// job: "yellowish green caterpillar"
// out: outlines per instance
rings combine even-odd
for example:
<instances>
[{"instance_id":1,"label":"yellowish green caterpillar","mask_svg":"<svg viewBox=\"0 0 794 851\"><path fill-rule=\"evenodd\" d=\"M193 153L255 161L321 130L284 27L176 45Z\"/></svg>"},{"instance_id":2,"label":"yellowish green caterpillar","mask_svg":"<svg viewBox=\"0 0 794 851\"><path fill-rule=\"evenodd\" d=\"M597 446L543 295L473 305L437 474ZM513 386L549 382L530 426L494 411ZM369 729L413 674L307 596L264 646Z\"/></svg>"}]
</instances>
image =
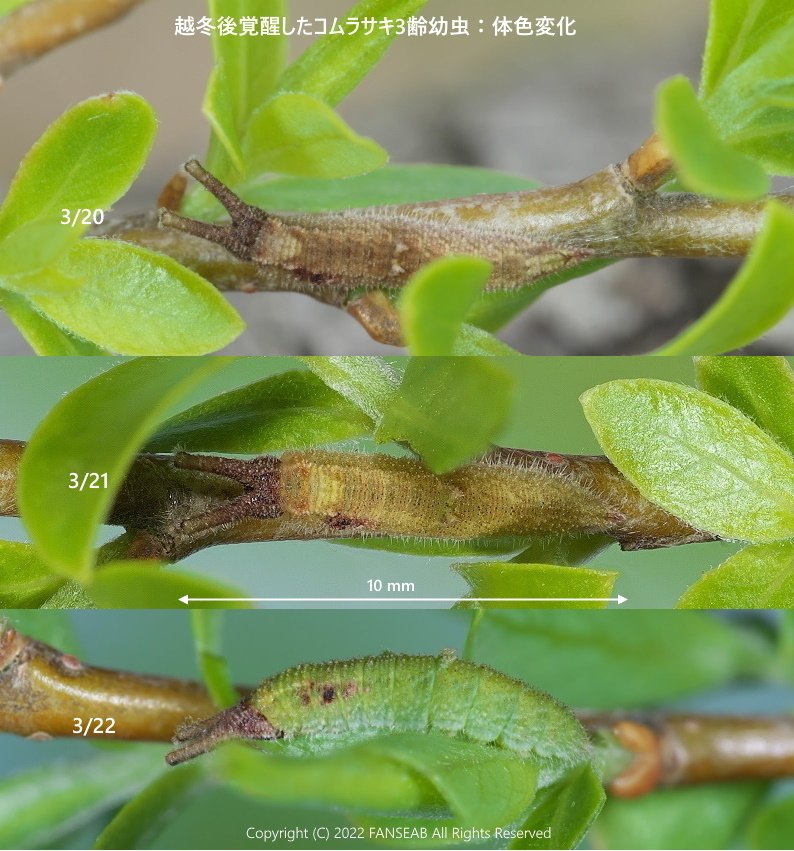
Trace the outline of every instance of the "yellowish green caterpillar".
<instances>
[{"instance_id":1,"label":"yellowish green caterpillar","mask_svg":"<svg viewBox=\"0 0 794 851\"><path fill-rule=\"evenodd\" d=\"M551 783L573 766L591 759L588 735L573 714L551 696L488 667L458 659L453 650L443 650L439 656L398 655L388 652L375 656L292 667L263 681L251 695L209 719L180 728L173 742L180 746L165 757L173 766L213 749L218 742L231 739L272 740L312 737L366 738L393 732L440 733L506 749L539 764L541 785Z\"/></svg>"}]
</instances>

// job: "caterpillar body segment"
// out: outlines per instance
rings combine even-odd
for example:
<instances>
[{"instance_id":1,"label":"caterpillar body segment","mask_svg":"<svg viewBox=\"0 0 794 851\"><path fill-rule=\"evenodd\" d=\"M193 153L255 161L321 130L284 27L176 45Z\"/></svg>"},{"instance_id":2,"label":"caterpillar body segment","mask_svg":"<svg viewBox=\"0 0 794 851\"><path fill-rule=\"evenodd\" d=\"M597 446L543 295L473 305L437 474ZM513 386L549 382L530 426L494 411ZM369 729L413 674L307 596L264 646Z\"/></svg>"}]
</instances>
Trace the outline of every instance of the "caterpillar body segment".
<instances>
[{"instance_id":1,"label":"caterpillar body segment","mask_svg":"<svg viewBox=\"0 0 794 851\"><path fill-rule=\"evenodd\" d=\"M417 656L388 653L344 661L298 665L263 681L251 696L210 719L180 729L174 743L181 746L166 757L169 764L177 764L214 748L217 743L228 739L298 739L308 737L340 738L347 742L358 736L364 739L395 732L440 733L506 749L539 763L541 783L548 784L573 766L590 759L588 736L572 713L552 697L491 668L456 658L453 651L444 651L438 656Z\"/></svg>"}]
</instances>

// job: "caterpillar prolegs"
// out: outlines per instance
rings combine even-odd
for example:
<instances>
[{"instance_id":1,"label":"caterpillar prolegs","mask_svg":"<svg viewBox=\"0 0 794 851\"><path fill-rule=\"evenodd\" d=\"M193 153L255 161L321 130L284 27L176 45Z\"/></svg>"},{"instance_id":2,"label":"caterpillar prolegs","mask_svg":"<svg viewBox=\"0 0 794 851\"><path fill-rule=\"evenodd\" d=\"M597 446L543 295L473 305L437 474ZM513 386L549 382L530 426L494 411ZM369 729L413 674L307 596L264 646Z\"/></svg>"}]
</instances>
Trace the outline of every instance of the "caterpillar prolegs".
<instances>
[{"instance_id":1,"label":"caterpillar prolegs","mask_svg":"<svg viewBox=\"0 0 794 851\"><path fill-rule=\"evenodd\" d=\"M506 749L539 763L541 784L551 783L573 766L590 759L588 735L573 714L551 696L490 668L457 658L453 650L443 650L439 656L416 656L389 653L347 660L295 666L263 681L250 696L207 720L180 728L173 742L180 747L166 755L167 763L175 765L212 750L219 742L232 739L270 740L360 735L363 739L390 732L440 733Z\"/></svg>"}]
</instances>

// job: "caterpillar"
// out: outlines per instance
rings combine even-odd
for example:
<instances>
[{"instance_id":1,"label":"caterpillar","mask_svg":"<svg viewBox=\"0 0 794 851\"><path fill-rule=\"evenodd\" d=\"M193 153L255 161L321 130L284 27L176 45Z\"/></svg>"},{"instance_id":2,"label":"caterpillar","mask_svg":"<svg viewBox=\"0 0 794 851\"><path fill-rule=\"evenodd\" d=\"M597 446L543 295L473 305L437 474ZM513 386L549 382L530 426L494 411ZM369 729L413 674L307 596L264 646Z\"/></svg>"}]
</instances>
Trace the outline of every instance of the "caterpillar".
<instances>
[{"instance_id":1,"label":"caterpillar","mask_svg":"<svg viewBox=\"0 0 794 851\"><path fill-rule=\"evenodd\" d=\"M194 535L249 518L279 521L294 534L309 531L323 537L386 536L457 540L563 534L603 533L616 538L624 549L666 546L704 539L703 534L644 498L605 458L496 448L483 457L447 473L435 475L421 460L383 455L320 450L286 451L280 457L264 455L250 460L178 453L173 458L174 466L225 477L244 485L244 493L215 507L182 520L179 532Z\"/></svg>"},{"instance_id":2,"label":"caterpillar","mask_svg":"<svg viewBox=\"0 0 794 851\"><path fill-rule=\"evenodd\" d=\"M195 161L191 160L184 168L222 203L231 216L231 225L217 225L186 218L166 208L161 211L160 224L219 244L241 260L255 264L260 274L273 282L285 285L303 284L347 290L362 287L393 289L403 286L422 266L434 259L456 254L483 256L494 264L486 289L515 289L580 263L594 253L587 247L555 244L530 233L505 231L497 212L510 196L478 196L451 201L398 205L313 214L273 214L246 203ZM514 205L521 210L521 193L516 193Z\"/></svg>"},{"instance_id":3,"label":"caterpillar","mask_svg":"<svg viewBox=\"0 0 794 851\"><path fill-rule=\"evenodd\" d=\"M264 680L249 696L211 718L179 728L173 743L179 746L165 757L168 764L176 765L212 750L219 742L232 739L265 740L286 740L310 737L343 737L353 735L368 738L390 732L440 733L506 749L539 764L541 785L553 782L573 766L591 759L588 735L572 713L552 697L489 667L458 659L454 650L444 650L437 657L386 653L342 661L298 665Z\"/></svg>"}]
</instances>

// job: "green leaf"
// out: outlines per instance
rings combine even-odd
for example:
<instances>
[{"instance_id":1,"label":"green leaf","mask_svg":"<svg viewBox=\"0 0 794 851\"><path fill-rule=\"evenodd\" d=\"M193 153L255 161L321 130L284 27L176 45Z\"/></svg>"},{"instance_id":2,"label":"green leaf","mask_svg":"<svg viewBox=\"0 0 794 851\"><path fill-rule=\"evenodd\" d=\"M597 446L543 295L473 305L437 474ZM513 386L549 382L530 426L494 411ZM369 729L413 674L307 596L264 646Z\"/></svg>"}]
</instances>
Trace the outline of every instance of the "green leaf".
<instances>
[{"instance_id":1,"label":"green leaf","mask_svg":"<svg viewBox=\"0 0 794 851\"><path fill-rule=\"evenodd\" d=\"M313 356L306 356L298 358L326 384L354 404L376 423L380 421L391 400L399 386L400 378L395 370L382 359L368 356L337 356L333 357Z\"/></svg>"},{"instance_id":2,"label":"green leaf","mask_svg":"<svg viewBox=\"0 0 794 851\"><path fill-rule=\"evenodd\" d=\"M107 355L107 351L93 344L83 340L61 329L31 306L30 302L21 296L0 290L0 308L4 309L36 354L62 356L77 355L82 356Z\"/></svg>"},{"instance_id":3,"label":"green leaf","mask_svg":"<svg viewBox=\"0 0 794 851\"><path fill-rule=\"evenodd\" d=\"M329 753L326 741L326 754L318 749L271 746L262 748L262 753L236 743L227 744L213 756L220 777L235 789L252 798L284 804L289 803L327 805L357 811L432 813L444 804L430 783L410 768L371 750L371 741L344 747L334 747Z\"/></svg>"},{"instance_id":4,"label":"green leaf","mask_svg":"<svg viewBox=\"0 0 794 851\"><path fill-rule=\"evenodd\" d=\"M63 577L56 575L39 557L31 545L9 541L0 541L0 608L37 608L55 593L64 582Z\"/></svg>"},{"instance_id":5,"label":"green leaf","mask_svg":"<svg viewBox=\"0 0 794 851\"><path fill-rule=\"evenodd\" d=\"M616 259L596 259L585 261L562 272L555 273L540 280L515 290L492 291L484 293L482 298L473 308L468 317L468 322L486 331L496 332L531 305L544 293L553 287L571 280L597 271L619 261Z\"/></svg>"},{"instance_id":6,"label":"green leaf","mask_svg":"<svg viewBox=\"0 0 794 851\"><path fill-rule=\"evenodd\" d=\"M373 421L355 405L325 384L320 378L308 371L292 371L277 375L218 396L180 413L163 423L146 445L147 452L170 452L176 450L252 454L315 446L370 434Z\"/></svg>"},{"instance_id":7,"label":"green leaf","mask_svg":"<svg viewBox=\"0 0 794 851\"><path fill-rule=\"evenodd\" d=\"M609 458L646 498L699 528L725 538L758 542L772 541L794 536L794 459L776 441L736 409L721 400L690 387L657 380L631 379L609 382L585 392L581 398L586 417Z\"/></svg>"},{"instance_id":8,"label":"green leaf","mask_svg":"<svg viewBox=\"0 0 794 851\"><path fill-rule=\"evenodd\" d=\"M454 355L459 356L476 356L480 355L491 356L520 356L521 353L502 342L488 332L468 323L461 326L460 335L454 346Z\"/></svg>"},{"instance_id":9,"label":"green leaf","mask_svg":"<svg viewBox=\"0 0 794 851\"><path fill-rule=\"evenodd\" d=\"M379 26L382 19L407 19L420 10L427 0L362 0L340 22L345 34L327 34L316 41L284 72L278 84L283 91L307 93L332 106L340 102L366 75L379 60L398 33L395 26L389 32ZM360 21L365 18L378 18L376 27L369 34L366 26L353 27L347 22L352 19Z\"/></svg>"},{"instance_id":10,"label":"green leaf","mask_svg":"<svg viewBox=\"0 0 794 851\"><path fill-rule=\"evenodd\" d=\"M134 795L165 770L162 758L162 746L137 746L136 748L61 764L54 770L51 764L0 780L0 846L7 848L33 848L51 846L56 847L59 838L90 823L101 814L113 808Z\"/></svg>"},{"instance_id":11,"label":"green leaf","mask_svg":"<svg viewBox=\"0 0 794 851\"><path fill-rule=\"evenodd\" d=\"M49 127L25 157L13 181L0 213L0 239L24 225L35 222L55 224L62 219L62 210L107 209L125 193L145 163L156 132L156 118L149 104L140 96L130 93L113 93L87 100L71 108ZM69 229L76 241L89 226L79 225Z\"/></svg>"},{"instance_id":12,"label":"green leaf","mask_svg":"<svg viewBox=\"0 0 794 851\"><path fill-rule=\"evenodd\" d=\"M525 178L480 168L446 165L413 165L389 165L372 172L342 179L292 178L288 177L251 181L235 186L235 191L249 203L267 209L312 212L374 206L422 202L450 198L460 198L482 193L498 193L529 190L537 187L537 183Z\"/></svg>"},{"instance_id":13,"label":"green leaf","mask_svg":"<svg viewBox=\"0 0 794 851\"><path fill-rule=\"evenodd\" d=\"M524 564L493 562L477 562L451 566L470 584L471 592L455 607L464 608L502 609L507 608L530 608L601 609L606 607L606 602L593 600L533 602L520 601L516 598L601 598L611 596L614 584L619 574L583 568L543 564ZM489 602L480 598L511 598L509 602Z\"/></svg>"},{"instance_id":14,"label":"green leaf","mask_svg":"<svg viewBox=\"0 0 794 851\"><path fill-rule=\"evenodd\" d=\"M219 612L199 609L191 611L191 623L196 651L203 679L214 702L220 708L225 708L237 702L239 696L231 681L228 666L222 652L222 639L223 615Z\"/></svg>"},{"instance_id":15,"label":"green leaf","mask_svg":"<svg viewBox=\"0 0 794 851\"><path fill-rule=\"evenodd\" d=\"M182 608L184 604L179 599L188 594L191 598L205 597L242 598L247 594L236 587L185 572L172 570L158 570L159 565L155 562L127 561L117 561L105 565L98 569L93 580L87 587L87 592L100 608L131 609L165 609ZM191 605L200 608L252 608L249 603L227 601L194 603L191 599Z\"/></svg>"},{"instance_id":16,"label":"green leaf","mask_svg":"<svg viewBox=\"0 0 794 851\"><path fill-rule=\"evenodd\" d=\"M431 784L461 824L471 827L487 828L511 822L523 812L534 798L540 767L530 759L524 759L505 749L464 741L441 735L407 733L383 737L369 742L369 751L407 766Z\"/></svg>"},{"instance_id":17,"label":"green leaf","mask_svg":"<svg viewBox=\"0 0 794 851\"><path fill-rule=\"evenodd\" d=\"M781 542L750 546L729 557L723 564L707 572L687 590L679 600L677 607L690 609L755 608L767 609L776 608L794 608L794 542Z\"/></svg>"},{"instance_id":18,"label":"green leaf","mask_svg":"<svg viewBox=\"0 0 794 851\"><path fill-rule=\"evenodd\" d=\"M512 849L570 849L577 848L602 808L605 798L604 789L592 766L584 765L559 782L541 791L534 802L530 815L520 829L529 834L512 841L508 847Z\"/></svg>"},{"instance_id":19,"label":"green leaf","mask_svg":"<svg viewBox=\"0 0 794 851\"><path fill-rule=\"evenodd\" d=\"M663 790L635 799L610 798L592 832L599 846L614 849L702 849L737 848L738 833L749 813L762 794L766 784L755 782L733 782ZM763 849L777 846L764 845Z\"/></svg>"},{"instance_id":20,"label":"green leaf","mask_svg":"<svg viewBox=\"0 0 794 851\"><path fill-rule=\"evenodd\" d=\"M642 610L627 610L612 618L594 611L491 610L478 612L467 642L466 659L489 665L549 693L568 705L608 710L650 706L722 684L738 676L759 671L769 652L726 624L698 612L657 611L652 619Z\"/></svg>"},{"instance_id":21,"label":"green leaf","mask_svg":"<svg viewBox=\"0 0 794 851\"><path fill-rule=\"evenodd\" d=\"M16 229L8 236L0 242L0 280L5 288L24 293L27 276L40 272L66 252L76 238L70 231L69 227L56 222L36 220ZM63 283L70 280L53 275L50 292L63 292ZM72 280L71 287L80 283ZM36 291L45 292L49 290L40 288ZM32 278L36 282L40 276Z\"/></svg>"},{"instance_id":22,"label":"green leaf","mask_svg":"<svg viewBox=\"0 0 794 851\"><path fill-rule=\"evenodd\" d=\"M753 0L749 4L730 0L713 0L701 86L701 98L706 109L724 139L737 149L761 162L770 174L794 174L794 10L788 0Z\"/></svg>"},{"instance_id":23,"label":"green leaf","mask_svg":"<svg viewBox=\"0 0 794 851\"><path fill-rule=\"evenodd\" d=\"M408 442L423 458L431 470L437 474L451 470L486 450L502 428L512 405L513 378L503 367L487 358L422 357L410 359L398 393L393 399L376 432L376 441L381 442L392 440Z\"/></svg>"},{"instance_id":24,"label":"green leaf","mask_svg":"<svg viewBox=\"0 0 794 851\"><path fill-rule=\"evenodd\" d=\"M452 356L454 346L461 332L461 326L470 309L481 293L491 274L492 264L483 258L466 256L449 256L429 263L413 276L404 289L400 301L400 310L403 330L407 345L413 355Z\"/></svg>"},{"instance_id":25,"label":"green leaf","mask_svg":"<svg viewBox=\"0 0 794 851\"><path fill-rule=\"evenodd\" d=\"M41 609L96 609L97 605L85 592L82 586L73 581L67 581L47 600L41 605Z\"/></svg>"},{"instance_id":26,"label":"green leaf","mask_svg":"<svg viewBox=\"0 0 794 851\"><path fill-rule=\"evenodd\" d=\"M794 306L794 212L776 201L770 201L767 206L766 218L746 260L737 275L718 301L703 317L655 354L667 355L698 354L702 355L719 354L751 343L778 323Z\"/></svg>"},{"instance_id":27,"label":"green leaf","mask_svg":"<svg viewBox=\"0 0 794 851\"><path fill-rule=\"evenodd\" d=\"M21 515L40 554L53 569L74 579L89 580L91 573L93 543L97 526L104 520L136 453L166 412L184 395L203 380L226 366L230 359L143 358L121 364L82 385L59 401L33 434L20 464L18 501ZM107 474L108 488L89 489L70 488L72 474L76 474L80 483L90 473Z\"/></svg>"},{"instance_id":28,"label":"green leaf","mask_svg":"<svg viewBox=\"0 0 794 851\"><path fill-rule=\"evenodd\" d=\"M225 778L242 791L257 798L282 803L299 802L332 805L355 811L444 816L453 813L461 824L483 827L502 824L515 819L533 799L538 773L537 765L501 748L478 744L436 733L397 733L335 748L329 752L329 742L320 737L304 746L302 756L285 756L283 752L302 753L293 745L280 753L274 747L265 754L238 747L226 747L217 755Z\"/></svg>"},{"instance_id":29,"label":"green leaf","mask_svg":"<svg viewBox=\"0 0 794 851\"><path fill-rule=\"evenodd\" d=\"M385 165L389 155L374 141L357 135L331 107L307 94L297 93L286 93L277 96L262 107L253 115L248 131L243 141L243 154L248 170L261 173L268 171L303 177L340 178L371 171Z\"/></svg>"},{"instance_id":30,"label":"green leaf","mask_svg":"<svg viewBox=\"0 0 794 851\"><path fill-rule=\"evenodd\" d=\"M211 141L207 157L207 167L219 179L225 182L231 178L239 179L246 174L241 138L242 132L238 130L231 88L223 63L218 63L210 74L202 110L209 122L214 135Z\"/></svg>"},{"instance_id":31,"label":"green leaf","mask_svg":"<svg viewBox=\"0 0 794 851\"><path fill-rule=\"evenodd\" d=\"M695 362L698 381L704 390L720 398L742 412L794 454L794 421L791 416L794 405L794 372L788 362L782 357L765 356L761 357L720 356L696 358Z\"/></svg>"},{"instance_id":32,"label":"green leaf","mask_svg":"<svg viewBox=\"0 0 794 851\"><path fill-rule=\"evenodd\" d=\"M667 147L674 162L678 179L687 189L716 198L737 201L753 200L768 193L770 185L768 176L758 163L738 151L722 140L700 103L689 81L683 76L675 76L662 83L657 91L656 117L655 122L658 133Z\"/></svg>"},{"instance_id":33,"label":"green leaf","mask_svg":"<svg viewBox=\"0 0 794 851\"><path fill-rule=\"evenodd\" d=\"M534 538L526 549L510 561L518 564L541 563L573 566L582 564L593 558L606 548L614 543L614 539L604 535L590 534L574 536L555 536Z\"/></svg>"},{"instance_id":34,"label":"green leaf","mask_svg":"<svg viewBox=\"0 0 794 851\"><path fill-rule=\"evenodd\" d=\"M770 851L770 849L787 849L791 844L791 838L794 833L794 796L790 795L765 805L757 814L749 827L749 847L758 851Z\"/></svg>"},{"instance_id":35,"label":"green leaf","mask_svg":"<svg viewBox=\"0 0 794 851\"><path fill-rule=\"evenodd\" d=\"M217 29L212 32L213 50L217 64L211 76L203 107L204 112L229 155L244 175L245 169L241 154L240 142L246 131L252 114L271 97L286 60L288 44L284 35L220 36ZM212 18L230 17L237 21L244 16L254 16L258 18L284 17L286 13L285 0L257 0L253 3L248 0L209 0L209 13ZM216 173L216 163L209 162L210 170Z\"/></svg>"},{"instance_id":36,"label":"green leaf","mask_svg":"<svg viewBox=\"0 0 794 851\"><path fill-rule=\"evenodd\" d=\"M124 805L100 834L93 849L129 849L150 847L159 835L173 820L175 812L181 811L193 796L200 792L206 780L205 768L200 764L182 767L179 771L168 771L153 780L133 798Z\"/></svg>"},{"instance_id":37,"label":"green leaf","mask_svg":"<svg viewBox=\"0 0 794 851\"><path fill-rule=\"evenodd\" d=\"M353 547L429 557L436 556L498 556L512 554L529 544L530 538L475 539L463 541L403 538L370 538L332 539L329 543Z\"/></svg>"},{"instance_id":38,"label":"green leaf","mask_svg":"<svg viewBox=\"0 0 794 851\"><path fill-rule=\"evenodd\" d=\"M169 257L128 243L106 240L84 240L71 250L63 265L67 274L82 278L84 282L79 291L57 296L30 296L31 304L69 332L116 353L130 355L193 355L210 353L232 342L246 327L235 310L210 283Z\"/></svg>"}]
</instances>

